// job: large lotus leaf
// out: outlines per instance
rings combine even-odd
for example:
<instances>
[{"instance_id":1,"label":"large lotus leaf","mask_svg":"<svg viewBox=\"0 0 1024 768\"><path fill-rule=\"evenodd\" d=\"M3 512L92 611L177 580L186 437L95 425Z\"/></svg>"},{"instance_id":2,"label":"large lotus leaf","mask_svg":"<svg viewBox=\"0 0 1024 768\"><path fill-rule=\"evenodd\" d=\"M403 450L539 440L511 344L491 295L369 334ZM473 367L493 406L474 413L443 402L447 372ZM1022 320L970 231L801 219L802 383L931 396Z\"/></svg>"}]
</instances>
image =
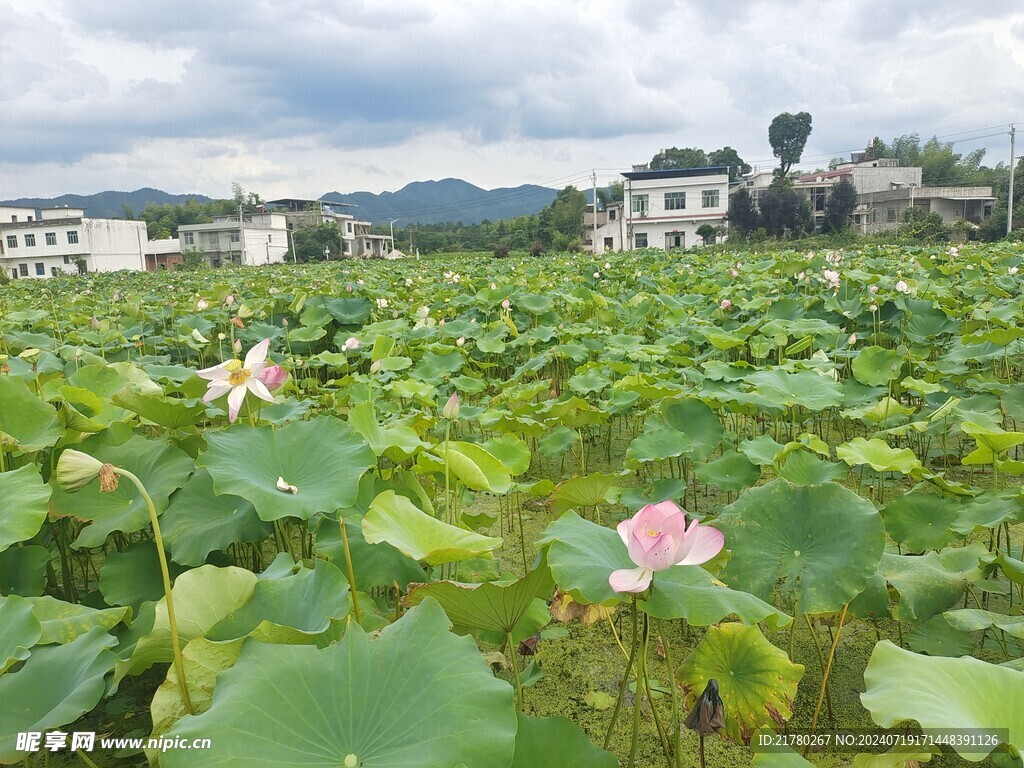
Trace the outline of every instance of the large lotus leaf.
<instances>
[{"instance_id":1,"label":"large lotus leaf","mask_svg":"<svg viewBox=\"0 0 1024 768\"><path fill-rule=\"evenodd\" d=\"M82 605L66 602L50 596L25 598L32 604L33 612L40 624L41 634L38 643L42 645L57 643L66 644L97 627L105 631L114 627L122 621L127 622L132 612L126 607L118 607L103 609L97 609Z\"/></svg>"},{"instance_id":2,"label":"large lotus leaf","mask_svg":"<svg viewBox=\"0 0 1024 768\"><path fill-rule=\"evenodd\" d=\"M911 415L915 412L914 408L905 406L889 396L885 396L876 403L864 405L844 410L841 414L844 418L861 419L872 424L882 424L893 420Z\"/></svg>"},{"instance_id":3,"label":"large lotus leaf","mask_svg":"<svg viewBox=\"0 0 1024 768\"><path fill-rule=\"evenodd\" d=\"M813 485L826 483L846 477L848 471L845 466L820 459L809 450L796 450L789 455L778 475L796 485Z\"/></svg>"},{"instance_id":4,"label":"large lotus leaf","mask_svg":"<svg viewBox=\"0 0 1024 768\"><path fill-rule=\"evenodd\" d=\"M836 447L837 456L851 466L866 464L876 471L893 471L907 474L924 469L920 461L911 449L894 449L882 440L875 437L868 441L861 437L857 437Z\"/></svg>"},{"instance_id":5,"label":"large lotus leaf","mask_svg":"<svg viewBox=\"0 0 1024 768\"><path fill-rule=\"evenodd\" d=\"M74 543L76 547L101 547L111 532L118 530L129 534L149 526L150 516L145 500L129 480L121 478L118 489L111 493L103 493L96 481L73 493L65 492L50 478L54 488L51 500L51 511L59 515L94 521L81 531ZM192 458L183 451L163 441L134 436L124 444L117 446L101 445L91 452L99 460L130 471L139 477L152 499L158 514L166 508L169 496L186 482L194 467Z\"/></svg>"},{"instance_id":6,"label":"large lotus leaf","mask_svg":"<svg viewBox=\"0 0 1024 768\"><path fill-rule=\"evenodd\" d=\"M771 465L778 459L780 460L786 448L768 435L761 435L757 437L740 442L739 450L746 455L752 463L760 465Z\"/></svg>"},{"instance_id":7,"label":"large lotus leaf","mask_svg":"<svg viewBox=\"0 0 1024 768\"><path fill-rule=\"evenodd\" d=\"M974 646L974 640L968 632L955 628L942 615L938 615L917 626L906 635L906 644L913 651L934 656L947 656L956 657L970 654Z\"/></svg>"},{"instance_id":8,"label":"large lotus leaf","mask_svg":"<svg viewBox=\"0 0 1024 768\"><path fill-rule=\"evenodd\" d=\"M646 430L632 441L627 448L626 455L626 466L634 468L645 462L658 461L688 454L692 448L692 444L688 436L676 430L663 427L656 427Z\"/></svg>"},{"instance_id":9,"label":"large lotus leaf","mask_svg":"<svg viewBox=\"0 0 1024 768\"><path fill-rule=\"evenodd\" d=\"M270 523L260 520L251 501L229 494L215 495L212 477L206 469L198 469L181 489L171 497L168 507L161 517L161 526L165 545L171 550L174 562L189 566L203 565L211 551L225 550L231 543L257 541L269 535L273 530Z\"/></svg>"},{"instance_id":10,"label":"large lotus leaf","mask_svg":"<svg viewBox=\"0 0 1024 768\"><path fill-rule=\"evenodd\" d=\"M251 600L234 613L218 622L206 635L213 641L227 641L253 634L257 639L274 642L313 643L315 636L329 629L332 619L344 619L349 614L349 586L341 571L331 563L317 559L312 569L296 565L287 553L281 553L259 578Z\"/></svg>"},{"instance_id":11,"label":"large lotus leaf","mask_svg":"<svg viewBox=\"0 0 1024 768\"><path fill-rule=\"evenodd\" d=\"M682 684L686 698L686 708L690 710L710 679L717 679L725 714L725 734L734 741L747 743L758 726L783 725L792 715L797 686L804 673L803 665L791 663L784 652L767 641L756 626L730 623L709 628L699 644L682 663L677 673L677 680Z\"/></svg>"},{"instance_id":12,"label":"large lotus leaf","mask_svg":"<svg viewBox=\"0 0 1024 768\"><path fill-rule=\"evenodd\" d=\"M538 441L538 453L542 456L548 458L556 458L561 456L573 446L579 443L580 437L578 432L563 425L557 427Z\"/></svg>"},{"instance_id":13,"label":"large lotus leaf","mask_svg":"<svg viewBox=\"0 0 1024 768\"><path fill-rule=\"evenodd\" d=\"M466 630L481 630L509 634L529 608L535 598L549 598L555 586L543 554L537 567L524 577L510 583L488 582L481 584L466 584L449 581L436 582L411 586L408 600L411 604L419 604L427 597L431 597L440 604L456 628Z\"/></svg>"},{"instance_id":14,"label":"large lotus leaf","mask_svg":"<svg viewBox=\"0 0 1024 768\"><path fill-rule=\"evenodd\" d=\"M1020 755L1024 750L1024 673L969 657L954 658L922 656L905 650L886 640L875 645L865 673L866 692L861 694L861 701L876 723L884 727L893 727L904 721L915 720L924 728L954 731L969 729L997 733L994 729L1008 729L1008 742ZM963 759L979 763L991 751L977 745L958 745L955 740L950 744Z\"/></svg>"},{"instance_id":15,"label":"large lotus leaf","mask_svg":"<svg viewBox=\"0 0 1024 768\"><path fill-rule=\"evenodd\" d=\"M511 768L595 768L618 768L619 763L614 755L594 745L576 723L564 717L532 717L517 712L518 726L515 739L515 753Z\"/></svg>"},{"instance_id":16,"label":"large lotus leaf","mask_svg":"<svg viewBox=\"0 0 1024 768\"><path fill-rule=\"evenodd\" d=\"M243 646L243 639L225 643L216 643L197 636L182 649L182 664L186 678L190 701L193 708L192 714L200 714L208 710L211 704L217 678L220 672L231 667L237 661ZM154 694L150 704L150 710L153 726L152 736L169 732L175 723L187 713L176 666L172 664L168 667L167 677Z\"/></svg>"},{"instance_id":17,"label":"large lotus leaf","mask_svg":"<svg viewBox=\"0 0 1024 768\"><path fill-rule=\"evenodd\" d=\"M482 447L501 462L509 471L513 475L521 475L529 469L532 459L532 454L528 443L516 435L512 434L506 434L499 437L492 438L483 443Z\"/></svg>"},{"instance_id":18,"label":"large lotus leaf","mask_svg":"<svg viewBox=\"0 0 1024 768\"><path fill-rule=\"evenodd\" d=\"M434 448L433 455L428 459L427 454L421 454L421 465L432 471L443 474L445 460L447 459L450 477L458 479L472 490L503 494L511 487L512 479L508 468L482 447L471 443L451 441L441 443Z\"/></svg>"},{"instance_id":19,"label":"large lotus leaf","mask_svg":"<svg viewBox=\"0 0 1024 768\"><path fill-rule=\"evenodd\" d=\"M47 548L39 545L16 546L0 553L0 595L15 594L25 596L42 594L45 586L46 578L46 570L51 554Z\"/></svg>"},{"instance_id":20,"label":"large lotus leaf","mask_svg":"<svg viewBox=\"0 0 1024 768\"><path fill-rule=\"evenodd\" d=\"M1024 639L1024 615L1017 615L1009 616L985 610L973 609L959 609L946 611L943 615L950 625L959 630L970 632L994 627L1008 634L1018 638Z\"/></svg>"},{"instance_id":21,"label":"large lotus leaf","mask_svg":"<svg viewBox=\"0 0 1024 768\"><path fill-rule=\"evenodd\" d=\"M27 732L46 732L76 721L81 715L92 710L101 699L106 689L105 676L113 667L116 658L109 649L116 643L115 639L97 627L68 644L34 648L30 657L19 671L0 676L0 727L0 763L11 764L28 757L27 753L16 750L16 734Z\"/></svg>"},{"instance_id":22,"label":"large lotus leaf","mask_svg":"<svg viewBox=\"0 0 1024 768\"><path fill-rule=\"evenodd\" d=\"M378 423L372 403L366 402L357 405L349 411L348 422L367 442L377 457L383 455L390 450L396 453L395 458L399 460L414 453L422 447L426 446L414 429L405 425L383 426Z\"/></svg>"},{"instance_id":23,"label":"large lotus leaf","mask_svg":"<svg viewBox=\"0 0 1024 768\"><path fill-rule=\"evenodd\" d=\"M196 637L204 637L220 621L243 607L253 597L258 577L250 571L232 566L219 568L209 564L180 574L171 590L179 636L183 645ZM118 661L115 679L119 681L125 674L137 674L147 669L154 663L172 661L173 655L166 600L162 598L156 605L152 628L138 639L129 658Z\"/></svg>"},{"instance_id":24,"label":"large lotus leaf","mask_svg":"<svg viewBox=\"0 0 1024 768\"><path fill-rule=\"evenodd\" d=\"M12 471L0 473L0 499L3 499L4 511L0 518L0 553L13 544L30 539L38 533L48 513L48 503L51 493L51 487L44 483L35 464L28 464Z\"/></svg>"},{"instance_id":25,"label":"large lotus leaf","mask_svg":"<svg viewBox=\"0 0 1024 768\"><path fill-rule=\"evenodd\" d=\"M592 507L608 503L608 494L619 476L611 473L594 473L589 475L575 477L558 484L551 493L551 509L556 514L560 514L568 509L582 507Z\"/></svg>"},{"instance_id":26,"label":"large lotus leaf","mask_svg":"<svg viewBox=\"0 0 1024 768\"><path fill-rule=\"evenodd\" d=\"M692 626L708 626L719 623L731 615L736 615L744 624L754 624L765 620L773 630L789 624L793 619L750 593L733 590L715 578L701 566L671 567L655 574L650 598L637 603L640 609L654 617L664 619L683 618Z\"/></svg>"},{"instance_id":27,"label":"large lotus leaf","mask_svg":"<svg viewBox=\"0 0 1024 768\"><path fill-rule=\"evenodd\" d=\"M283 646L247 641L236 664L218 676L212 707L202 715L182 717L173 730L177 737L212 739L212 749L204 751L202 761L205 768L225 768L243 765L255 768L362 766L366 768L430 768L463 764L477 768L508 768L513 758L517 725L510 685L494 677L471 639L450 634L447 616L434 601L427 601L381 632L374 641L356 624L350 624L342 640L322 651L309 646ZM189 768L195 763L186 750L171 750L160 757L164 768Z\"/></svg>"},{"instance_id":28,"label":"large lotus leaf","mask_svg":"<svg viewBox=\"0 0 1024 768\"><path fill-rule=\"evenodd\" d=\"M323 306L340 325L361 325L369 319L372 306L370 300L364 297L347 297L327 300L323 302Z\"/></svg>"},{"instance_id":29,"label":"large lotus leaf","mask_svg":"<svg viewBox=\"0 0 1024 768\"><path fill-rule=\"evenodd\" d=\"M724 432L722 425L714 411L700 399L689 398L684 400L671 403L665 406L663 410L665 421L668 426L686 435L689 439L691 445L686 454L694 459L704 459L711 455L721 442Z\"/></svg>"},{"instance_id":30,"label":"large lotus leaf","mask_svg":"<svg viewBox=\"0 0 1024 768\"><path fill-rule=\"evenodd\" d=\"M754 464L743 454L731 450L724 452L721 456L706 463L698 464L696 468L696 474L703 483L716 486L725 491L738 491L754 485L760 478L761 473L760 467Z\"/></svg>"},{"instance_id":31,"label":"large lotus leaf","mask_svg":"<svg viewBox=\"0 0 1024 768\"><path fill-rule=\"evenodd\" d=\"M357 495L359 477L377 462L373 452L357 432L338 418L321 416L304 422L294 422L280 428L240 426L206 434L208 450L199 456L197 463L209 470L216 493L239 496L252 502L261 520L272 521L286 517L308 519L318 513L333 514L337 509L351 506ZM279 478L298 489L296 493L278 489Z\"/></svg>"},{"instance_id":32,"label":"large lotus leaf","mask_svg":"<svg viewBox=\"0 0 1024 768\"><path fill-rule=\"evenodd\" d=\"M807 370L789 373L779 369L759 371L747 377L747 382L755 387L760 398L779 407L797 405L816 411L840 405L843 399L841 386L832 379Z\"/></svg>"},{"instance_id":33,"label":"large lotus leaf","mask_svg":"<svg viewBox=\"0 0 1024 768\"><path fill-rule=\"evenodd\" d=\"M29 452L52 446L63 436L63 431L54 408L37 397L22 379L0 375L0 442L3 434L9 435L21 451Z\"/></svg>"},{"instance_id":34,"label":"large lotus leaf","mask_svg":"<svg viewBox=\"0 0 1024 768\"><path fill-rule=\"evenodd\" d=\"M433 565L450 562L456 562L474 557L488 556L501 545L502 539L483 536L443 522L423 512L408 499L398 495L393 491L385 491L377 496L371 504L369 512L362 518L362 528L364 539L371 544L387 542L409 557Z\"/></svg>"},{"instance_id":35,"label":"large lotus leaf","mask_svg":"<svg viewBox=\"0 0 1024 768\"><path fill-rule=\"evenodd\" d=\"M906 545L912 552L922 552L929 549L939 549L963 536L952 532L950 528L959 516L959 505L954 501L934 494L912 491L899 497L886 506L883 515L887 532L892 539Z\"/></svg>"},{"instance_id":36,"label":"large lotus leaf","mask_svg":"<svg viewBox=\"0 0 1024 768\"><path fill-rule=\"evenodd\" d=\"M899 594L895 616L901 620L925 620L952 607L961 599L969 579L962 573L948 569L942 561L938 553L930 552L921 556L903 556L887 553L883 554L878 571Z\"/></svg>"},{"instance_id":37,"label":"large lotus leaf","mask_svg":"<svg viewBox=\"0 0 1024 768\"><path fill-rule=\"evenodd\" d=\"M137 414L143 419L168 428L176 429L197 424L206 419L206 405L200 400L190 401L179 398L150 394L143 394L128 388L116 392L112 399L113 403Z\"/></svg>"},{"instance_id":38,"label":"large lotus leaf","mask_svg":"<svg viewBox=\"0 0 1024 768\"><path fill-rule=\"evenodd\" d=\"M852 370L855 378L861 383L868 386L882 386L899 376L900 371L905 361L904 357L896 351L877 346L868 346L860 350L853 359Z\"/></svg>"},{"instance_id":39,"label":"large lotus leaf","mask_svg":"<svg viewBox=\"0 0 1024 768\"><path fill-rule=\"evenodd\" d=\"M136 614L143 602L160 600L164 593L163 582L157 549L153 541L131 543L123 550L109 552L101 568L98 587L107 605L116 606L130 606ZM169 566L171 581L183 570L171 562Z\"/></svg>"},{"instance_id":40,"label":"large lotus leaf","mask_svg":"<svg viewBox=\"0 0 1024 768\"><path fill-rule=\"evenodd\" d=\"M401 590L405 590L410 582L422 582L427 578L427 574L419 563L403 554L396 548L385 542L370 544L364 540L361 526L358 522L346 522L349 545L356 585L359 590L366 590L371 587L382 586L390 587L397 582ZM339 568L346 569L346 559L338 522L326 520L321 523L316 535L317 551L325 554Z\"/></svg>"},{"instance_id":41,"label":"large lotus leaf","mask_svg":"<svg viewBox=\"0 0 1024 768\"><path fill-rule=\"evenodd\" d=\"M41 625L32 610L32 604L25 598L15 595L0 597L0 676L14 664L29 657L31 647L36 644L41 636Z\"/></svg>"},{"instance_id":42,"label":"large lotus leaf","mask_svg":"<svg viewBox=\"0 0 1024 768\"><path fill-rule=\"evenodd\" d=\"M963 464L989 464L995 457L1024 442L1024 432L1008 432L1001 429L989 428L966 420L960 426L962 431L974 438L979 447L963 459Z\"/></svg>"},{"instance_id":43,"label":"large lotus leaf","mask_svg":"<svg viewBox=\"0 0 1024 768\"><path fill-rule=\"evenodd\" d=\"M874 574L884 547L885 538L883 522L871 503L841 485L796 486L779 479L744 493L716 519L715 525L725 533L726 545L734 555L721 574L725 582L784 608L804 613L834 612L858 594Z\"/></svg>"},{"instance_id":44,"label":"large lotus leaf","mask_svg":"<svg viewBox=\"0 0 1024 768\"><path fill-rule=\"evenodd\" d=\"M961 504L957 519L949 525L953 531L965 535L969 534L977 528L994 529L1006 521L1015 522L1021 520L1024 509L1023 500L1020 495L1000 496L985 494L968 500Z\"/></svg>"},{"instance_id":45,"label":"large lotus leaf","mask_svg":"<svg viewBox=\"0 0 1024 768\"><path fill-rule=\"evenodd\" d=\"M556 584L564 591L569 592L577 602L613 605L623 600L623 596L613 591L609 583L609 576L615 570L636 567L616 531L584 519L570 510L548 525L536 544L540 547L547 547L547 558Z\"/></svg>"}]
</instances>

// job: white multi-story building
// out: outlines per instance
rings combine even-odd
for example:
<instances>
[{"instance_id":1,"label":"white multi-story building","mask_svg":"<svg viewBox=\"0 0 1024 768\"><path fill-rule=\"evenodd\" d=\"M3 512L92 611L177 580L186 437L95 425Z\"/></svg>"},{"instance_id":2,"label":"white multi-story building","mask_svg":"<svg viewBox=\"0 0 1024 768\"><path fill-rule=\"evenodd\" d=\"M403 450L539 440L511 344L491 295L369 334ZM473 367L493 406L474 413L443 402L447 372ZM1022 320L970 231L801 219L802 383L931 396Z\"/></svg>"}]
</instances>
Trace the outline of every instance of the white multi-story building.
<instances>
[{"instance_id":1,"label":"white multi-story building","mask_svg":"<svg viewBox=\"0 0 1024 768\"><path fill-rule=\"evenodd\" d=\"M144 269L143 253L147 240L145 222L85 217L85 210L65 207L37 211L33 208L2 206L0 210L0 266L10 278L45 278L61 272L74 273Z\"/></svg>"},{"instance_id":2,"label":"white multi-story building","mask_svg":"<svg viewBox=\"0 0 1024 768\"><path fill-rule=\"evenodd\" d=\"M670 249L684 248L703 243L695 231L703 224L719 226L724 224L728 208L729 175L727 166L699 168L656 170L638 169L625 173L624 194L625 248L630 250L647 247Z\"/></svg>"},{"instance_id":3,"label":"white multi-story building","mask_svg":"<svg viewBox=\"0 0 1024 768\"><path fill-rule=\"evenodd\" d=\"M274 213L247 213L240 216L227 216L215 217L212 223L184 225L179 226L178 237L180 252L198 250L203 253L209 265L215 268L231 264L240 265L260 265L283 262L288 249L288 232L285 215Z\"/></svg>"},{"instance_id":4,"label":"white multi-story building","mask_svg":"<svg viewBox=\"0 0 1024 768\"><path fill-rule=\"evenodd\" d=\"M333 223L338 227L340 243L340 255L344 257L367 258L380 258L392 256L396 253L390 236L370 234L371 222L360 220L345 210L355 206L345 203L317 200L286 198L266 202L273 212L283 214L287 220L287 229L292 232L296 229L321 225L325 223Z\"/></svg>"}]
</instances>

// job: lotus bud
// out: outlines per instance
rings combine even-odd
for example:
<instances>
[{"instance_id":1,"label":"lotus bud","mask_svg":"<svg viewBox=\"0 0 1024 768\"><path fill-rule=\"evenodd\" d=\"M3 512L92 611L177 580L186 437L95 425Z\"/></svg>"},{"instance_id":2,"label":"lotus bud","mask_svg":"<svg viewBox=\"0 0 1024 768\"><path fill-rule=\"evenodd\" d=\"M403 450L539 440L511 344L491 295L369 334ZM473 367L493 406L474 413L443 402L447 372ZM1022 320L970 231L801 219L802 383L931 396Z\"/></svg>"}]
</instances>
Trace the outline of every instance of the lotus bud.
<instances>
[{"instance_id":1,"label":"lotus bud","mask_svg":"<svg viewBox=\"0 0 1024 768\"><path fill-rule=\"evenodd\" d=\"M99 470L100 488L101 492L106 493L111 493L117 490L119 486L119 478L113 465L109 464L102 464Z\"/></svg>"},{"instance_id":2,"label":"lotus bud","mask_svg":"<svg viewBox=\"0 0 1024 768\"><path fill-rule=\"evenodd\" d=\"M503 309L508 310L510 309L511 305L511 304L510 300L506 298L502 301L501 305Z\"/></svg>"},{"instance_id":3,"label":"lotus bud","mask_svg":"<svg viewBox=\"0 0 1024 768\"><path fill-rule=\"evenodd\" d=\"M381 360L377 360L372 363L370 367L370 373L375 374L379 372L381 368Z\"/></svg>"},{"instance_id":4,"label":"lotus bud","mask_svg":"<svg viewBox=\"0 0 1024 768\"><path fill-rule=\"evenodd\" d=\"M263 369L258 376L268 390L272 391L278 388L288 379L289 375L280 365L273 365Z\"/></svg>"},{"instance_id":5,"label":"lotus bud","mask_svg":"<svg viewBox=\"0 0 1024 768\"><path fill-rule=\"evenodd\" d=\"M849 346L853 346L857 341L857 333L853 333L849 336L848 340L848 344Z\"/></svg>"},{"instance_id":6,"label":"lotus bud","mask_svg":"<svg viewBox=\"0 0 1024 768\"><path fill-rule=\"evenodd\" d=\"M226 305L230 305L234 303L234 296L231 294L229 294L224 297L223 302Z\"/></svg>"},{"instance_id":7,"label":"lotus bud","mask_svg":"<svg viewBox=\"0 0 1024 768\"><path fill-rule=\"evenodd\" d=\"M720 303L720 309L723 311L729 311L732 307L732 302L728 299L723 299Z\"/></svg>"},{"instance_id":8,"label":"lotus bud","mask_svg":"<svg viewBox=\"0 0 1024 768\"><path fill-rule=\"evenodd\" d=\"M90 324L91 328L95 331L100 329L100 323L96 317L91 317Z\"/></svg>"},{"instance_id":9,"label":"lotus bud","mask_svg":"<svg viewBox=\"0 0 1024 768\"><path fill-rule=\"evenodd\" d=\"M442 416L447 419L452 420L457 419L459 415L460 405L459 398L457 393L453 393L446 402L442 410Z\"/></svg>"},{"instance_id":10,"label":"lotus bud","mask_svg":"<svg viewBox=\"0 0 1024 768\"><path fill-rule=\"evenodd\" d=\"M233 344L233 351L237 354L241 353L242 349L242 344L240 339L236 339Z\"/></svg>"},{"instance_id":11,"label":"lotus bud","mask_svg":"<svg viewBox=\"0 0 1024 768\"><path fill-rule=\"evenodd\" d=\"M204 299L199 299L196 304L198 310L202 311L208 308L209 304Z\"/></svg>"},{"instance_id":12,"label":"lotus bud","mask_svg":"<svg viewBox=\"0 0 1024 768\"><path fill-rule=\"evenodd\" d=\"M600 277L600 273L599 271L595 271L593 274L593 276L595 279L599 279Z\"/></svg>"},{"instance_id":13,"label":"lotus bud","mask_svg":"<svg viewBox=\"0 0 1024 768\"><path fill-rule=\"evenodd\" d=\"M460 337L456 340L456 344L458 347L462 347L465 343L465 337Z\"/></svg>"},{"instance_id":14,"label":"lotus bud","mask_svg":"<svg viewBox=\"0 0 1024 768\"><path fill-rule=\"evenodd\" d=\"M282 318L281 323L282 321L282 327L288 328L287 327L289 326L289 322L287 318Z\"/></svg>"},{"instance_id":15,"label":"lotus bud","mask_svg":"<svg viewBox=\"0 0 1024 768\"><path fill-rule=\"evenodd\" d=\"M75 492L86 486L100 475L103 463L91 455L72 449L68 449L63 451L57 464L56 471L57 482L61 489L68 492Z\"/></svg>"},{"instance_id":16,"label":"lotus bud","mask_svg":"<svg viewBox=\"0 0 1024 768\"><path fill-rule=\"evenodd\" d=\"M351 284L347 284L345 288L346 292L347 292L351 293L353 290L353 288Z\"/></svg>"}]
</instances>

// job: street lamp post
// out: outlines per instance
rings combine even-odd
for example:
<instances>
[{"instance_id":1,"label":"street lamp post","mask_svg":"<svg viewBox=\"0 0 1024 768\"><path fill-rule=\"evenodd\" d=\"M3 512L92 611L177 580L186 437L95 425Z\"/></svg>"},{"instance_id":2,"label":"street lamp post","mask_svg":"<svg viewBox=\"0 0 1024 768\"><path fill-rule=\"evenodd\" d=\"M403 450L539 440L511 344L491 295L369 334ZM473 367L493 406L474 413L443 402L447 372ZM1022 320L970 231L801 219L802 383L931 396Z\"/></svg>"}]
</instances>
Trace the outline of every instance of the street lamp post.
<instances>
[{"instance_id":1,"label":"street lamp post","mask_svg":"<svg viewBox=\"0 0 1024 768\"><path fill-rule=\"evenodd\" d=\"M394 219L389 219L390 227L391 247L391 251L394 252L394 223L401 220L399 217Z\"/></svg>"}]
</instances>

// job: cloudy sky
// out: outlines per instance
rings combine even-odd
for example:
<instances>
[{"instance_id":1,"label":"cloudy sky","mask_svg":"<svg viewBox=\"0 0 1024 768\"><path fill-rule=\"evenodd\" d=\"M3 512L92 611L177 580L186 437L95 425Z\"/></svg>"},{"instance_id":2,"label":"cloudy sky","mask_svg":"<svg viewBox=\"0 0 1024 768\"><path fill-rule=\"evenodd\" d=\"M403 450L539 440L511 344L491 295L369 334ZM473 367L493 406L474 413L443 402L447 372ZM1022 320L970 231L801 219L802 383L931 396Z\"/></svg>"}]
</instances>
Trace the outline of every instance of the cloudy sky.
<instances>
[{"instance_id":1,"label":"cloudy sky","mask_svg":"<svg viewBox=\"0 0 1024 768\"><path fill-rule=\"evenodd\" d=\"M0 199L149 187L227 197L234 180L268 198L342 192L396 190L411 181L459 177L486 188L537 183L557 188L584 181L595 168L602 183L666 146L735 147L749 163L773 164L766 127L779 112L809 110L814 120L802 167L814 169L878 136L886 140L911 131L958 141L957 152L988 146L986 165L1008 160L1009 150L1006 123L1024 124L1024 5L1018 0L691 0L491 0L101 0L0 0Z\"/></svg>"}]
</instances>

